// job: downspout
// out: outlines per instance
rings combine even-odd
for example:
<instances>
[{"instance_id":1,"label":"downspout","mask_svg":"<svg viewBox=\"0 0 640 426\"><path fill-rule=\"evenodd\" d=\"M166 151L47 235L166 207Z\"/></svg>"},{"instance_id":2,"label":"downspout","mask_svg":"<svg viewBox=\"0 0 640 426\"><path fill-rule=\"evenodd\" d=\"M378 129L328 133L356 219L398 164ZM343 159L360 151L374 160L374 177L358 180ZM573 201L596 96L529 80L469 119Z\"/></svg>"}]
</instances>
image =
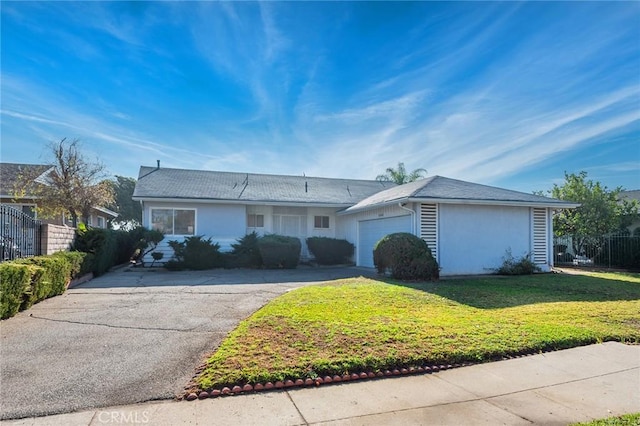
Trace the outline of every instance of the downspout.
<instances>
[{"instance_id":1,"label":"downspout","mask_svg":"<svg viewBox=\"0 0 640 426\"><path fill-rule=\"evenodd\" d=\"M412 220L411 221L411 231L413 235L416 235L415 229L416 225L416 212L413 210L405 207L405 203L400 202L398 205L401 209L408 211L411 213Z\"/></svg>"}]
</instances>

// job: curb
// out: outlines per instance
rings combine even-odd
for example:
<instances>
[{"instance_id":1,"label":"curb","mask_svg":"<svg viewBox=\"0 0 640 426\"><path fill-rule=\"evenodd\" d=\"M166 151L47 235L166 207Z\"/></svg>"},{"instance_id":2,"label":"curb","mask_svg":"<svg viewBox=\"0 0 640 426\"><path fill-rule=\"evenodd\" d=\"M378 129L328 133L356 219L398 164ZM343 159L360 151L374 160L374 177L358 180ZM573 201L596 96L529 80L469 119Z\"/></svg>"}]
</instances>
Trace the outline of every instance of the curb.
<instances>
[{"instance_id":1,"label":"curb","mask_svg":"<svg viewBox=\"0 0 640 426\"><path fill-rule=\"evenodd\" d=\"M185 387L185 392L176 399L189 401L228 396L232 396L251 393L286 389L300 387L306 387L337 384L361 380L370 380L411 375L430 374L450 369L482 364L486 362L501 361L526 357L546 353L559 351L565 349L545 349L535 351L518 353L504 356L482 362L468 362L449 364L427 365L387 369L379 371L365 371L358 373L347 373L340 375L327 375L323 377L290 379L272 382L239 385L239 384L206 390L194 389L193 385ZM194 381L201 372L201 370L193 377Z\"/></svg>"},{"instance_id":2,"label":"curb","mask_svg":"<svg viewBox=\"0 0 640 426\"><path fill-rule=\"evenodd\" d=\"M199 400L224 396L231 396L256 392L286 389L300 387L306 387L336 384L353 381L410 375L425 374L430 374L445 370L472 365L472 363L463 363L461 364L447 364L402 368L397 368L374 372L372 371L339 375L327 375L323 377L311 378L304 379L300 378L294 380L290 379L275 382L258 383L254 385L246 384L244 386L236 385L231 387L227 386L206 391L202 390L188 393L179 399L184 399L188 401Z\"/></svg>"}]
</instances>

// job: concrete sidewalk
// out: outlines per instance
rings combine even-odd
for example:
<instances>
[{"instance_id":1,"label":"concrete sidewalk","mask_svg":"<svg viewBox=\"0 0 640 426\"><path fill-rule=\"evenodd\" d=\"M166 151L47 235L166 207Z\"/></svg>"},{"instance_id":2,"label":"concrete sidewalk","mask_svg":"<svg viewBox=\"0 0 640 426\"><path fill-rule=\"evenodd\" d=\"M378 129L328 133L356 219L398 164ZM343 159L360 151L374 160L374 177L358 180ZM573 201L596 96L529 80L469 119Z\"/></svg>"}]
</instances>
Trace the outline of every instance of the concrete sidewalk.
<instances>
[{"instance_id":1,"label":"concrete sidewalk","mask_svg":"<svg viewBox=\"0 0 640 426\"><path fill-rule=\"evenodd\" d=\"M611 342L602 344L443 371L437 373L348 383L227 397L190 402L165 401L107 408L61 415L1 422L7 425L89 425L122 424L180 425L249 424L295 425L314 424L351 425L497 425L564 424L640 411L640 347Z\"/></svg>"}]
</instances>

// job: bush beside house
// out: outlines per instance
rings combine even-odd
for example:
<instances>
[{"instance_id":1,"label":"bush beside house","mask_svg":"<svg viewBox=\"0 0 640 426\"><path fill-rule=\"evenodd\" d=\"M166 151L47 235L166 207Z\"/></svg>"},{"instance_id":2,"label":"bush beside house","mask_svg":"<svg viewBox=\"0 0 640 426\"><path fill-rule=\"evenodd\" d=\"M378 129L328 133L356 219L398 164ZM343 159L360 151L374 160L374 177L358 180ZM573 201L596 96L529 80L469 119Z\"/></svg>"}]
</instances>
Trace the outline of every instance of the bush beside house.
<instances>
[{"instance_id":1,"label":"bush beside house","mask_svg":"<svg viewBox=\"0 0 640 426\"><path fill-rule=\"evenodd\" d=\"M263 262L258 245L259 237L255 231L237 240L237 243L231 245L232 247L232 252L225 254L225 267L232 268L258 268L262 267Z\"/></svg>"},{"instance_id":2,"label":"bush beside house","mask_svg":"<svg viewBox=\"0 0 640 426\"><path fill-rule=\"evenodd\" d=\"M211 242L211 238L205 239L201 236L186 237L183 242L175 241L169 241L169 245L174 251L174 255L173 259L165 263L166 268L172 270L181 270L185 269L196 270L201 270L212 269L223 265L222 255L219 250L221 245Z\"/></svg>"},{"instance_id":3,"label":"bush beside house","mask_svg":"<svg viewBox=\"0 0 640 426\"><path fill-rule=\"evenodd\" d=\"M147 245L163 238L162 234L155 231L150 231L140 227L129 231L94 228L88 228L80 226L77 232L76 239L73 246L73 250L92 254L94 260L91 271L97 276L104 274L113 266L123 264L129 262L135 254L137 250L144 250Z\"/></svg>"},{"instance_id":4,"label":"bush beside house","mask_svg":"<svg viewBox=\"0 0 640 426\"><path fill-rule=\"evenodd\" d=\"M503 263L496 271L497 274L502 275L530 275L541 271L540 267L534 263L531 258L531 254L527 254L517 258L513 256L510 247L503 257Z\"/></svg>"},{"instance_id":5,"label":"bush beside house","mask_svg":"<svg viewBox=\"0 0 640 426\"><path fill-rule=\"evenodd\" d=\"M222 267L231 268L266 268L270 269L283 268L295 268L298 264L301 251L301 244L298 238L273 234L259 236L254 232L238 239L236 243L232 245L232 251L228 253L220 253L220 244L212 242L211 238L206 239L202 236L187 237L182 241L172 240L167 243L173 250L173 256L163 265L170 270L204 270Z\"/></svg>"},{"instance_id":6,"label":"bush beside house","mask_svg":"<svg viewBox=\"0 0 640 426\"><path fill-rule=\"evenodd\" d=\"M394 233L385 236L376 243L373 254L374 263L378 273L383 274L389 271L392 278L403 280L437 280L439 277L439 266L432 254L431 251L424 240L410 233Z\"/></svg>"},{"instance_id":7,"label":"bush beside house","mask_svg":"<svg viewBox=\"0 0 640 426\"><path fill-rule=\"evenodd\" d=\"M350 262L354 252L354 245L346 240L324 237L310 237L306 239L309 250L315 258L317 263L323 265L332 265L348 263Z\"/></svg>"},{"instance_id":8,"label":"bush beside house","mask_svg":"<svg viewBox=\"0 0 640 426\"><path fill-rule=\"evenodd\" d=\"M301 250L301 241L297 238L273 234L263 236L258 239L258 248L263 261L263 266L268 269L275 269L279 268L292 269L296 268L299 262Z\"/></svg>"}]
</instances>

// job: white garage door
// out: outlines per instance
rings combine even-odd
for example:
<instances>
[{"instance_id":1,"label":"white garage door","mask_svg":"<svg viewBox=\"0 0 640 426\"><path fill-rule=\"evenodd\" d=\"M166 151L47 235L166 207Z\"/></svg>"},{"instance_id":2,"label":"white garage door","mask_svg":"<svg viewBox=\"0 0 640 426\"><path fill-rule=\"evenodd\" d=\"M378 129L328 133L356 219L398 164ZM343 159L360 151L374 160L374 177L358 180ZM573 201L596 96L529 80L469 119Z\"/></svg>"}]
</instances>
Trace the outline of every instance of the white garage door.
<instances>
[{"instance_id":1,"label":"white garage door","mask_svg":"<svg viewBox=\"0 0 640 426\"><path fill-rule=\"evenodd\" d=\"M363 221L359 222L358 227L359 231L358 236L358 266L374 267L373 258L373 249L376 243L384 236L392 233L401 232L411 232L411 215Z\"/></svg>"}]
</instances>

